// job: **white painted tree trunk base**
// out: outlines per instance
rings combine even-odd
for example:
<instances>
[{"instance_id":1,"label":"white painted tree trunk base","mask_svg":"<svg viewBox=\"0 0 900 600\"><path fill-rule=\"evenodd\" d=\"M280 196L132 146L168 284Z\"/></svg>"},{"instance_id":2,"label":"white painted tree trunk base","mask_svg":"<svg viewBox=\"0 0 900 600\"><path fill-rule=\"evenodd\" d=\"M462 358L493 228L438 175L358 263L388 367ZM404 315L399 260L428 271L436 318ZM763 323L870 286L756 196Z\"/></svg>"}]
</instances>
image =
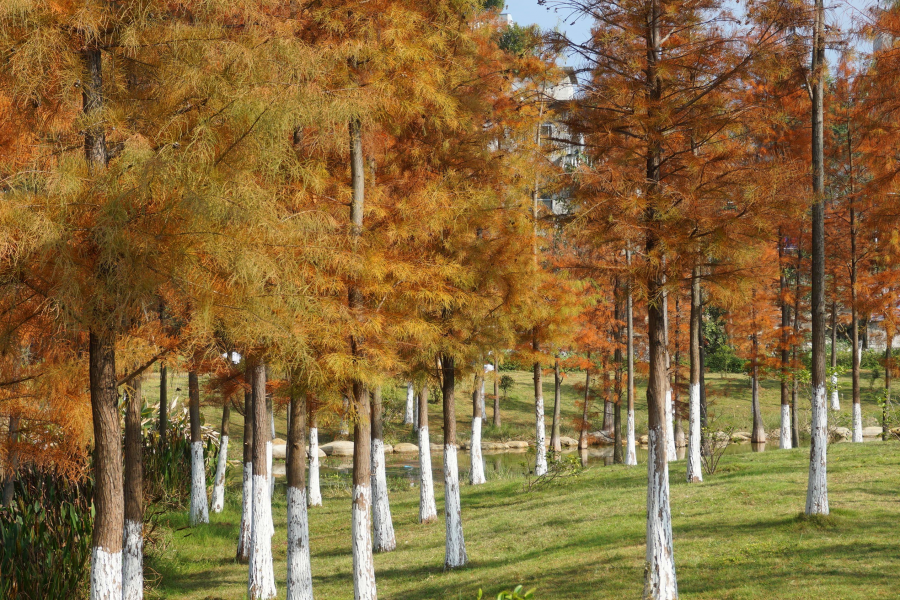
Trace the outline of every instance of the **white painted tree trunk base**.
<instances>
[{"instance_id":1,"label":"white painted tree trunk base","mask_svg":"<svg viewBox=\"0 0 900 600\"><path fill-rule=\"evenodd\" d=\"M412 425L415 423L414 416L415 411L414 406L415 395L414 388L412 383L407 383L406 398L406 405L404 415L404 425Z\"/></svg>"},{"instance_id":2,"label":"white painted tree trunk base","mask_svg":"<svg viewBox=\"0 0 900 600\"><path fill-rule=\"evenodd\" d=\"M253 500L253 492L252 488L253 482L253 472L252 463L248 462L243 464L242 499L242 513L239 532L238 549L237 553L239 557L248 557L252 542L252 524L253 514L252 510Z\"/></svg>"},{"instance_id":3,"label":"white painted tree trunk base","mask_svg":"<svg viewBox=\"0 0 900 600\"><path fill-rule=\"evenodd\" d=\"M855 443L861 443L863 442L861 406L860 403L853 403L853 413L852 417L853 421L852 440Z\"/></svg>"},{"instance_id":4,"label":"white painted tree trunk base","mask_svg":"<svg viewBox=\"0 0 900 600\"><path fill-rule=\"evenodd\" d=\"M192 452L191 469L192 474L191 485L190 522L191 526L209 522L205 472L204 455L203 443L200 441L192 443L191 448Z\"/></svg>"},{"instance_id":5,"label":"white painted tree trunk base","mask_svg":"<svg viewBox=\"0 0 900 600\"><path fill-rule=\"evenodd\" d=\"M213 513L220 513L224 507L224 502L225 474L227 463L227 455L229 436L223 436L221 440L217 464L216 474L214 482L214 486L211 503Z\"/></svg>"},{"instance_id":6,"label":"white painted tree trunk base","mask_svg":"<svg viewBox=\"0 0 900 600\"><path fill-rule=\"evenodd\" d=\"M271 545L272 534L272 520L268 477L253 474L253 512L248 585L248 594L253 600L274 598L276 593Z\"/></svg>"},{"instance_id":7,"label":"white painted tree trunk base","mask_svg":"<svg viewBox=\"0 0 900 600\"><path fill-rule=\"evenodd\" d=\"M781 406L781 418L780 441L780 449L792 449L792 430L791 409L790 405L785 404Z\"/></svg>"},{"instance_id":8,"label":"white painted tree trunk base","mask_svg":"<svg viewBox=\"0 0 900 600\"><path fill-rule=\"evenodd\" d=\"M665 408L666 426L665 430L666 440L666 457L667 461L672 461L677 460L677 451L675 443L674 424L674 409L671 389L667 389L665 396Z\"/></svg>"},{"instance_id":9,"label":"white painted tree trunk base","mask_svg":"<svg viewBox=\"0 0 900 600\"><path fill-rule=\"evenodd\" d=\"M445 509L446 531L446 545L445 568L450 569L464 566L467 562L461 515L461 505L459 485L457 450L456 446L451 444L444 444Z\"/></svg>"},{"instance_id":10,"label":"white painted tree trunk base","mask_svg":"<svg viewBox=\"0 0 900 600\"><path fill-rule=\"evenodd\" d=\"M90 600L121 600L123 596L123 561L121 552L109 553L102 548L96 546L92 548L90 582Z\"/></svg>"},{"instance_id":11,"label":"white painted tree trunk base","mask_svg":"<svg viewBox=\"0 0 900 600\"><path fill-rule=\"evenodd\" d=\"M310 456L309 472L308 497L309 507L322 506L322 498L320 488L320 477L319 450L317 428L314 427L309 429L310 447L309 458Z\"/></svg>"},{"instance_id":12,"label":"white painted tree trunk base","mask_svg":"<svg viewBox=\"0 0 900 600\"><path fill-rule=\"evenodd\" d=\"M309 533L306 495L304 490L294 487L288 487L287 494L288 533L287 568L287 600L313 600L313 593L309 541Z\"/></svg>"},{"instance_id":13,"label":"white painted tree trunk base","mask_svg":"<svg viewBox=\"0 0 900 600\"><path fill-rule=\"evenodd\" d=\"M372 466L372 496L373 508L374 552L390 552L396 548L396 543L389 502L386 478L383 440L372 438L371 458Z\"/></svg>"},{"instance_id":14,"label":"white painted tree trunk base","mask_svg":"<svg viewBox=\"0 0 900 600\"><path fill-rule=\"evenodd\" d=\"M122 562L123 574L123 600L141 600L143 596L143 546L142 523L126 519L124 523L124 532Z\"/></svg>"},{"instance_id":15,"label":"white painted tree trunk base","mask_svg":"<svg viewBox=\"0 0 900 600\"><path fill-rule=\"evenodd\" d=\"M269 490L269 494L270 502L272 497L274 497L274 484L273 461L273 455L272 442L268 441L266 444L266 450L268 474ZM274 432L274 421L272 428ZM273 440L274 438L274 433L273 434Z\"/></svg>"},{"instance_id":16,"label":"white painted tree trunk base","mask_svg":"<svg viewBox=\"0 0 900 600\"><path fill-rule=\"evenodd\" d=\"M420 474L420 508L419 523L428 523L437 519L436 503L435 499L431 459L429 432L428 427L420 427L418 432L419 450Z\"/></svg>"},{"instance_id":17,"label":"white painted tree trunk base","mask_svg":"<svg viewBox=\"0 0 900 600\"><path fill-rule=\"evenodd\" d=\"M701 426L700 403L700 387L698 383L693 383L690 385L689 396L690 405L689 410L689 434L687 464L687 481L691 483L703 482L702 470L701 449Z\"/></svg>"},{"instance_id":18,"label":"white painted tree trunk base","mask_svg":"<svg viewBox=\"0 0 900 600\"><path fill-rule=\"evenodd\" d=\"M377 595L372 544L370 537L369 509L371 504L371 492L369 486L357 485L353 490L351 525L353 568L354 600L377 600Z\"/></svg>"},{"instance_id":19,"label":"white painted tree trunk base","mask_svg":"<svg viewBox=\"0 0 900 600\"><path fill-rule=\"evenodd\" d=\"M648 435L648 480L647 503L647 546L646 555L644 599L663 600L674 600L678 597L674 558L667 461L663 460L661 473L655 471L656 455L660 447L659 440L662 432L651 428Z\"/></svg>"},{"instance_id":20,"label":"white painted tree trunk base","mask_svg":"<svg viewBox=\"0 0 900 600\"><path fill-rule=\"evenodd\" d=\"M812 413L809 474L807 499L805 511L807 515L829 515L829 508L827 490L827 444L828 440L827 421L826 391L824 385L819 385L814 391L812 401Z\"/></svg>"},{"instance_id":21,"label":"white painted tree trunk base","mask_svg":"<svg viewBox=\"0 0 900 600\"><path fill-rule=\"evenodd\" d=\"M636 453L635 419L634 411L629 409L627 416L626 433L626 442L625 465L630 466L637 466Z\"/></svg>"},{"instance_id":22,"label":"white painted tree trunk base","mask_svg":"<svg viewBox=\"0 0 900 600\"><path fill-rule=\"evenodd\" d=\"M831 411L840 411L840 403L838 387L838 378L836 373L831 376L831 398L830 396L831 404Z\"/></svg>"},{"instance_id":23,"label":"white painted tree trunk base","mask_svg":"<svg viewBox=\"0 0 900 600\"><path fill-rule=\"evenodd\" d=\"M535 476L541 476L547 473L547 460L546 458L547 450L545 443L546 434L545 431L545 422L544 403L542 394L537 396L535 403L536 431L536 445Z\"/></svg>"},{"instance_id":24,"label":"white painted tree trunk base","mask_svg":"<svg viewBox=\"0 0 900 600\"><path fill-rule=\"evenodd\" d=\"M473 485L480 485L486 483L484 464L481 445L482 418L473 417L472 424L472 432L470 458L470 483Z\"/></svg>"}]
</instances>

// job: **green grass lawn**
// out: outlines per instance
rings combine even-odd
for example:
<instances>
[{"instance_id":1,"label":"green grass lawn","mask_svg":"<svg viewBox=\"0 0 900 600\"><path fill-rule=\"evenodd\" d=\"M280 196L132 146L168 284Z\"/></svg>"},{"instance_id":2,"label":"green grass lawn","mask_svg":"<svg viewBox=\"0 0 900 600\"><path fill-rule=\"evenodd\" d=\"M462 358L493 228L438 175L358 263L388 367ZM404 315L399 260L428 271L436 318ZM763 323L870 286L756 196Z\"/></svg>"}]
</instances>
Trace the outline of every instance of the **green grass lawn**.
<instances>
[{"instance_id":1,"label":"green grass lawn","mask_svg":"<svg viewBox=\"0 0 900 600\"><path fill-rule=\"evenodd\" d=\"M724 456L718 473L702 484L684 483L684 460L671 464L671 490L676 562L681 598L704 599L897 598L899 559L895 532L900 511L896 493L900 483L900 443L862 443L829 446L829 489L832 517L818 524L797 518L805 503L808 457L807 450L775 451ZM641 597L644 561L646 477L645 467L592 467L577 477L537 491L524 492L522 479L501 479L476 487L463 485L461 493L469 567L444 573L444 522L418 525L418 489L395 491L391 498L398 550L375 557L379 596L392 599L473 598L481 587L489 598L520 583L537 588L536 599L612 599ZM188 529L186 512L162 514L147 546L148 598L244 599L248 567L234 562L241 496L237 467L231 469L225 512L211 515L211 524ZM322 600L352 598L349 498L344 491L334 489L310 515L310 538L315 595ZM272 503L276 531L273 543L279 597L284 598L286 570L286 505L281 484ZM442 486L438 484L438 506L442 513Z\"/></svg>"}]
</instances>

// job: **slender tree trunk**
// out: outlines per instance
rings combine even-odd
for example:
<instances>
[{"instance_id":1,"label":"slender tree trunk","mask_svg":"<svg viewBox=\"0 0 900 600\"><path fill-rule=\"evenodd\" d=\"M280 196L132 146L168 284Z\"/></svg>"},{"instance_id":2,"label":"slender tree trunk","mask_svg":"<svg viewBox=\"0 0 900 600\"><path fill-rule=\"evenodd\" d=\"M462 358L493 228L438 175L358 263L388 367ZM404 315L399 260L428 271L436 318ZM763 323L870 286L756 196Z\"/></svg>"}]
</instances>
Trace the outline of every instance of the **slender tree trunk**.
<instances>
[{"instance_id":1,"label":"slender tree trunk","mask_svg":"<svg viewBox=\"0 0 900 600\"><path fill-rule=\"evenodd\" d=\"M676 293L675 300L674 356L674 368L671 369L673 385L672 388L672 408L674 424L674 438L676 449L686 447L685 434L683 429L682 422L678 409L680 401L679 390L679 367L681 358L679 333L680 331L680 319L679 294Z\"/></svg>"},{"instance_id":2,"label":"slender tree trunk","mask_svg":"<svg viewBox=\"0 0 900 600\"><path fill-rule=\"evenodd\" d=\"M273 496L274 498L274 481L272 440L276 439L276 434L274 420L274 412L273 403L271 395L266 394L266 406L267 422L270 428L270 442L266 448L267 454L267 468L269 487L270 503Z\"/></svg>"},{"instance_id":3,"label":"slender tree trunk","mask_svg":"<svg viewBox=\"0 0 900 600\"><path fill-rule=\"evenodd\" d=\"M94 494L93 503L95 512L93 528L91 567L91 600L120 600L123 596L123 564L122 555L124 524L122 453L118 411L117 407L118 401L115 365L115 334L108 331L91 331L89 345L89 370L94 439ZM98 50L96 60L100 60Z\"/></svg>"},{"instance_id":4,"label":"slender tree trunk","mask_svg":"<svg viewBox=\"0 0 900 600\"><path fill-rule=\"evenodd\" d=\"M320 474L318 434L317 425L317 418L318 400L314 397L309 403L309 469L309 478L308 503L310 507L318 506L322 506L322 498L320 488Z\"/></svg>"},{"instance_id":5,"label":"slender tree trunk","mask_svg":"<svg viewBox=\"0 0 900 600\"><path fill-rule=\"evenodd\" d=\"M813 177L812 236L812 281L811 302L812 324L812 366L811 370L812 404L810 459L806 515L829 514L827 487L827 409L825 395L825 316L824 195L823 106L825 55L824 24L824 0L816 0L812 66L812 155Z\"/></svg>"},{"instance_id":6,"label":"slender tree trunk","mask_svg":"<svg viewBox=\"0 0 900 600\"><path fill-rule=\"evenodd\" d=\"M851 206L849 212L851 247L850 274L851 292L851 315L852 329L851 333L852 387L852 441L858 443L863 442L860 388L860 369L859 324L857 279L858 275L857 240L856 221L856 214L854 206L854 196L851 195Z\"/></svg>"},{"instance_id":7,"label":"slender tree trunk","mask_svg":"<svg viewBox=\"0 0 900 600\"><path fill-rule=\"evenodd\" d=\"M622 328L617 326L617 344L614 354L615 367L614 376L614 392L615 396L613 420L613 438L614 442L613 459L613 464L624 464L622 444L621 410L622 396L622 383L623 373L622 364L623 360L621 347L622 337ZM621 321L621 315L617 315L617 321Z\"/></svg>"},{"instance_id":8,"label":"slender tree trunk","mask_svg":"<svg viewBox=\"0 0 900 600\"><path fill-rule=\"evenodd\" d=\"M561 393L561 375L559 363L559 358L557 357L554 364L554 406L551 432L550 447L552 452L556 453L555 459L558 459L561 452L560 429Z\"/></svg>"},{"instance_id":9,"label":"slender tree trunk","mask_svg":"<svg viewBox=\"0 0 900 600\"><path fill-rule=\"evenodd\" d=\"M579 440L579 449L585 449L589 446L588 439L588 420L589 414L590 386L591 376L589 366L585 370L585 387L583 403L583 412ZM588 352L588 358L591 356Z\"/></svg>"},{"instance_id":10,"label":"slender tree trunk","mask_svg":"<svg viewBox=\"0 0 900 600\"><path fill-rule=\"evenodd\" d=\"M19 426L20 418L16 416L10 416L9 419L8 429L9 453L7 457L7 474L4 479L4 483L2 497L2 506L11 506L14 496L14 489L18 466L18 456L15 447L19 439Z\"/></svg>"},{"instance_id":11,"label":"slender tree trunk","mask_svg":"<svg viewBox=\"0 0 900 600\"><path fill-rule=\"evenodd\" d=\"M534 362L533 367L535 410L536 440L535 445L536 450L535 475L540 476L544 475L547 471L545 436L544 403L543 392L542 367L540 362ZM537 331L535 328L532 332L533 336L532 343L533 350L538 353L539 349Z\"/></svg>"},{"instance_id":12,"label":"slender tree trunk","mask_svg":"<svg viewBox=\"0 0 900 600\"><path fill-rule=\"evenodd\" d=\"M893 331L886 320L885 322L886 345L885 356L885 396L882 414L882 440L887 442L889 433L887 412L891 404L892 361L892 353Z\"/></svg>"},{"instance_id":13,"label":"slender tree trunk","mask_svg":"<svg viewBox=\"0 0 900 600\"><path fill-rule=\"evenodd\" d=\"M409 425L414 425L414 404L415 394L412 382L407 382L406 397L406 403L404 415L404 424Z\"/></svg>"},{"instance_id":14,"label":"slender tree trunk","mask_svg":"<svg viewBox=\"0 0 900 600\"><path fill-rule=\"evenodd\" d=\"M438 519L434 492L428 420L428 404L429 388L427 382L421 386L418 401L418 430L420 477L420 504L419 523L429 523Z\"/></svg>"},{"instance_id":15,"label":"slender tree trunk","mask_svg":"<svg viewBox=\"0 0 900 600\"><path fill-rule=\"evenodd\" d=\"M780 449L792 449L792 438L791 434L792 428L789 383L789 364L790 360L789 345L790 311L787 300L787 279L783 264L784 246L782 233L779 228L779 241L778 245L779 259L779 279L781 312L780 351L780 369L781 379L780 383L781 405L780 436Z\"/></svg>"},{"instance_id":16,"label":"slender tree trunk","mask_svg":"<svg viewBox=\"0 0 900 600\"><path fill-rule=\"evenodd\" d=\"M340 417L339 435L342 439L346 439L349 435L349 425L347 420L347 416L350 411L350 401L348 396L344 393L342 401L342 409Z\"/></svg>"},{"instance_id":17,"label":"slender tree trunk","mask_svg":"<svg viewBox=\"0 0 900 600\"><path fill-rule=\"evenodd\" d=\"M167 367L163 362L160 366L159 415L159 433L161 446L165 446L167 442L168 419L167 380Z\"/></svg>"},{"instance_id":18,"label":"slender tree trunk","mask_svg":"<svg viewBox=\"0 0 900 600\"><path fill-rule=\"evenodd\" d=\"M247 391L244 395L244 411L242 473L242 508L236 557L239 563L249 561L252 538L253 510L253 415L254 409L251 392ZM247 384L252 387L252 368L248 367L246 372Z\"/></svg>"},{"instance_id":19,"label":"slender tree trunk","mask_svg":"<svg viewBox=\"0 0 900 600\"><path fill-rule=\"evenodd\" d=\"M136 376L131 383L131 389L126 392L125 437L124 457L125 461L124 484L124 516L123 595L124 600L141 600L143 596L143 511L142 484L143 472L142 468L141 389L141 376Z\"/></svg>"},{"instance_id":20,"label":"slender tree trunk","mask_svg":"<svg viewBox=\"0 0 900 600\"><path fill-rule=\"evenodd\" d=\"M669 350L669 340L668 294L664 286L662 292L662 317L666 375L665 410L665 423L666 457L667 461L671 461L676 460L677 456L675 444L674 406L670 376L671 372L671 356ZM662 282L663 286L667 281L664 276Z\"/></svg>"},{"instance_id":21,"label":"slender tree trunk","mask_svg":"<svg viewBox=\"0 0 900 600\"><path fill-rule=\"evenodd\" d=\"M231 399L229 398L224 402L221 428L220 443L214 486L211 503L213 513L221 513L224 507L225 478L227 463L227 456L228 452Z\"/></svg>"},{"instance_id":22,"label":"slender tree trunk","mask_svg":"<svg viewBox=\"0 0 900 600\"><path fill-rule=\"evenodd\" d=\"M191 485L190 522L192 526L209 522L206 489L206 477L204 455L204 449L201 435L200 418L200 403L198 374L192 370L189 374L189 403L191 438L191 470L192 474Z\"/></svg>"},{"instance_id":23,"label":"slender tree trunk","mask_svg":"<svg viewBox=\"0 0 900 600\"><path fill-rule=\"evenodd\" d=\"M391 516L385 469L385 460L382 417L382 400L380 386L376 386L372 398L371 414L372 440L371 458L372 464L372 480L374 540L374 551L379 552L389 552L397 548Z\"/></svg>"},{"instance_id":24,"label":"slender tree trunk","mask_svg":"<svg viewBox=\"0 0 900 600\"><path fill-rule=\"evenodd\" d=\"M470 458L470 481L471 485L480 485L486 482L483 456L481 447L482 439L481 433L483 421L483 409L484 373L483 369L479 369L476 373L472 395L473 401L473 413Z\"/></svg>"},{"instance_id":25,"label":"slender tree trunk","mask_svg":"<svg viewBox=\"0 0 900 600\"><path fill-rule=\"evenodd\" d=\"M272 598L276 595L271 542L274 533L271 513L270 486L268 476L268 456L271 451L271 431L266 406L266 367L262 359L249 361L248 368L252 369L253 437L253 482L252 489L253 493L251 539L249 562L248 595L252 600Z\"/></svg>"},{"instance_id":26,"label":"slender tree trunk","mask_svg":"<svg viewBox=\"0 0 900 600\"><path fill-rule=\"evenodd\" d=\"M837 305L834 299L832 303L831 320L831 344L830 365L832 370L831 379L831 411L840 411L840 404L838 386L838 376L836 371L837 365L836 342L837 344Z\"/></svg>"},{"instance_id":27,"label":"slender tree trunk","mask_svg":"<svg viewBox=\"0 0 900 600\"><path fill-rule=\"evenodd\" d=\"M758 365L759 355L758 335L754 333L752 337L753 353L753 364L751 374L752 378L751 385L752 423L751 442L756 443L766 443L766 434L764 424L761 416L759 398L759 369Z\"/></svg>"},{"instance_id":28,"label":"slender tree trunk","mask_svg":"<svg viewBox=\"0 0 900 600\"><path fill-rule=\"evenodd\" d=\"M455 389L455 359L444 354L441 359L442 371L443 411L444 425L444 461L446 544L445 569L463 567L468 561L463 534L457 455L455 405L454 395Z\"/></svg>"},{"instance_id":29,"label":"slender tree trunk","mask_svg":"<svg viewBox=\"0 0 900 600\"><path fill-rule=\"evenodd\" d=\"M493 372L493 426L497 428L501 427L500 403L499 386L500 376L498 364L498 360L495 358L493 362L494 369Z\"/></svg>"},{"instance_id":30,"label":"slender tree trunk","mask_svg":"<svg viewBox=\"0 0 900 600\"><path fill-rule=\"evenodd\" d=\"M802 240L802 230L801 235L798 241L798 251L797 262L795 270L795 290L793 316L793 337L794 341L792 345L792 382L791 403L792 435L792 444L794 448L799 447L798 398L799 390L799 382L797 377L798 359L798 346L800 327L799 315L800 303L800 272L802 255L801 254L800 240Z\"/></svg>"},{"instance_id":31,"label":"slender tree trunk","mask_svg":"<svg viewBox=\"0 0 900 600\"><path fill-rule=\"evenodd\" d=\"M702 482L700 391L701 314L702 310L701 298L700 266L694 265L691 276L691 296L689 353L690 365L689 404L689 433L687 457L687 479L688 483Z\"/></svg>"},{"instance_id":32,"label":"slender tree trunk","mask_svg":"<svg viewBox=\"0 0 900 600\"><path fill-rule=\"evenodd\" d=\"M634 338L633 315L633 300L632 281L630 272L631 260L631 250L626 248L626 260L629 270L629 277L627 282L626 313L626 392L627 402L625 465L637 466L636 450L634 395Z\"/></svg>"},{"instance_id":33,"label":"slender tree trunk","mask_svg":"<svg viewBox=\"0 0 900 600\"><path fill-rule=\"evenodd\" d=\"M288 436L287 445L287 518L288 522L287 543L287 600L313 600L313 595L309 541L309 531L306 490L306 466L307 462L305 433L306 429L307 402L305 393L292 391L290 399Z\"/></svg>"},{"instance_id":34,"label":"slender tree trunk","mask_svg":"<svg viewBox=\"0 0 900 600\"><path fill-rule=\"evenodd\" d=\"M360 380L354 380L352 390L357 418L354 429L353 481L351 521L354 593L355 600L375 600L377 595L371 534L370 512L372 503L371 486L371 415L369 391ZM354 251L362 234L364 211L364 172L365 165L362 141L361 123L357 118L349 123L352 196L350 215L350 234ZM363 306L362 292L352 284L348 291L348 305L350 312L358 318ZM360 340L351 335L350 340L351 352L354 357L360 356Z\"/></svg>"}]
</instances>

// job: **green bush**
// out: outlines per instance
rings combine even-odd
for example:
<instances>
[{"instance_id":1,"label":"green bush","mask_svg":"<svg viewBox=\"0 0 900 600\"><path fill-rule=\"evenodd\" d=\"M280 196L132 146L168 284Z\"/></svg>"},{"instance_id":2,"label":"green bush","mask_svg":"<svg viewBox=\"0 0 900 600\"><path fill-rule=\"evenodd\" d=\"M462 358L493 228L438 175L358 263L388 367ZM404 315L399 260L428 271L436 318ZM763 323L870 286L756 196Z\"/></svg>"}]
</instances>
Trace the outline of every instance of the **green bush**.
<instances>
[{"instance_id":1,"label":"green bush","mask_svg":"<svg viewBox=\"0 0 900 600\"><path fill-rule=\"evenodd\" d=\"M745 361L736 355L733 348L723 343L712 352L705 355L705 366L707 370L711 372L728 373L743 373L745 369Z\"/></svg>"},{"instance_id":2,"label":"green bush","mask_svg":"<svg viewBox=\"0 0 900 600\"><path fill-rule=\"evenodd\" d=\"M49 598L82 598L87 597L90 571L89 564L92 541L92 486L88 478L81 482L72 482L57 474L32 470L21 470L16 481L14 501L11 506L0 509L0 598L16 598L34 600Z\"/></svg>"}]
</instances>

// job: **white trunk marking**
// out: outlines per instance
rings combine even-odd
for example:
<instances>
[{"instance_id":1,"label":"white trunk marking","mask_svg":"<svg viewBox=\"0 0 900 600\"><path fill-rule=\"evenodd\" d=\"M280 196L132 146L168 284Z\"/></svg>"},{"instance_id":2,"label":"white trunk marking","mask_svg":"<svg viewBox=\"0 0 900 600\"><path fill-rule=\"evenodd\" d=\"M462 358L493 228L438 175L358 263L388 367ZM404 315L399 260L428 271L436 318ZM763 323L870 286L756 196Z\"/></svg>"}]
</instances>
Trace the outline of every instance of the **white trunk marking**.
<instances>
[{"instance_id":1,"label":"white trunk marking","mask_svg":"<svg viewBox=\"0 0 900 600\"><path fill-rule=\"evenodd\" d=\"M227 462L227 453L229 438L228 436L222 436L217 463L217 467L211 504L213 513L220 513L224 507L224 495L225 473Z\"/></svg>"},{"instance_id":2,"label":"white trunk marking","mask_svg":"<svg viewBox=\"0 0 900 600\"><path fill-rule=\"evenodd\" d=\"M791 408L788 404L781 405L781 418L780 441L780 449L792 449L792 431Z\"/></svg>"},{"instance_id":3,"label":"white trunk marking","mask_svg":"<svg viewBox=\"0 0 900 600\"><path fill-rule=\"evenodd\" d=\"M192 469L190 517L190 523L192 526L202 523L209 523L207 501L203 443L200 441L191 443L192 455L191 465Z\"/></svg>"},{"instance_id":4,"label":"white trunk marking","mask_svg":"<svg viewBox=\"0 0 900 600\"><path fill-rule=\"evenodd\" d=\"M472 485L479 485L486 483L484 465L481 447L481 440L482 418L473 418L472 423L472 432L470 458L470 481Z\"/></svg>"},{"instance_id":5,"label":"white trunk marking","mask_svg":"<svg viewBox=\"0 0 900 600\"><path fill-rule=\"evenodd\" d=\"M124 533L122 561L123 575L123 600L141 600L143 596L143 557L142 550L143 546L142 523L126 519L124 523Z\"/></svg>"},{"instance_id":6,"label":"white trunk marking","mask_svg":"<svg viewBox=\"0 0 900 600\"><path fill-rule=\"evenodd\" d=\"M852 441L856 443L863 443L862 425L861 404L859 403L853 403L853 414L852 416L853 420Z\"/></svg>"},{"instance_id":7,"label":"white trunk marking","mask_svg":"<svg viewBox=\"0 0 900 600\"><path fill-rule=\"evenodd\" d=\"M251 462L246 462L243 467L242 504L242 513L240 525L238 547L238 557L244 559L248 557L252 542L252 522L253 518L252 507L253 501L252 478L253 470Z\"/></svg>"},{"instance_id":8,"label":"white trunk marking","mask_svg":"<svg viewBox=\"0 0 900 600\"><path fill-rule=\"evenodd\" d=\"M831 379L831 410L836 411L840 411L840 404L838 386L838 378L837 374L832 374Z\"/></svg>"},{"instance_id":9,"label":"white trunk marking","mask_svg":"<svg viewBox=\"0 0 900 600\"><path fill-rule=\"evenodd\" d=\"M635 420L635 415L633 409L630 409L627 414L626 437L626 446L625 465L633 466L637 465L636 454Z\"/></svg>"},{"instance_id":10,"label":"white trunk marking","mask_svg":"<svg viewBox=\"0 0 900 600\"><path fill-rule=\"evenodd\" d=\"M545 436L544 401L542 393L539 393L535 400L536 434L536 453L535 476L541 476L547 473L547 468Z\"/></svg>"},{"instance_id":11,"label":"white trunk marking","mask_svg":"<svg viewBox=\"0 0 900 600\"><path fill-rule=\"evenodd\" d=\"M396 543L390 509L386 478L383 440L373 438L371 451L373 516L374 536L374 551L379 552L388 552L396 549Z\"/></svg>"},{"instance_id":12,"label":"white trunk marking","mask_svg":"<svg viewBox=\"0 0 900 600\"><path fill-rule=\"evenodd\" d=\"M650 429L648 436L648 480L647 503L647 541L644 598L651 598L655 600L676 600L678 595L674 559L671 514L669 500L668 464L665 460L661 461L663 466L661 472L656 472L655 468L657 451L665 450L665 440L660 438L664 433L656 429Z\"/></svg>"},{"instance_id":13,"label":"white trunk marking","mask_svg":"<svg viewBox=\"0 0 900 600\"><path fill-rule=\"evenodd\" d=\"M270 501L274 494L274 485L273 462L273 456L272 443L271 440L266 442L266 448L269 488L269 493ZM273 422L273 432L274 430L274 420ZM273 438L274 440L274 433Z\"/></svg>"},{"instance_id":14,"label":"white trunk marking","mask_svg":"<svg viewBox=\"0 0 900 600\"><path fill-rule=\"evenodd\" d=\"M437 519L436 503L434 493L430 446L429 431L427 426L419 428L418 436L419 446L420 478L420 523L427 523Z\"/></svg>"},{"instance_id":15,"label":"white trunk marking","mask_svg":"<svg viewBox=\"0 0 900 600\"><path fill-rule=\"evenodd\" d=\"M666 422L665 426L666 444L666 457L667 461L673 461L677 459L677 453L675 444L674 427L674 409L671 389L667 389L665 396L665 414Z\"/></svg>"},{"instance_id":16,"label":"white trunk marking","mask_svg":"<svg viewBox=\"0 0 900 600\"><path fill-rule=\"evenodd\" d=\"M689 393L690 404L689 411L689 438L687 462L687 482L702 482L701 443L700 387L699 383L691 383Z\"/></svg>"},{"instance_id":17,"label":"white trunk marking","mask_svg":"<svg viewBox=\"0 0 900 600\"><path fill-rule=\"evenodd\" d=\"M446 531L446 549L445 568L452 568L464 566L467 562L461 515L461 507L458 472L457 447L451 444L444 444L445 509Z\"/></svg>"},{"instance_id":18,"label":"white trunk marking","mask_svg":"<svg viewBox=\"0 0 900 600\"><path fill-rule=\"evenodd\" d=\"M263 475L253 475L253 521L251 539L248 587L248 594L253 600L273 598L276 594L271 546L272 530L272 520L268 478Z\"/></svg>"},{"instance_id":19,"label":"white trunk marking","mask_svg":"<svg viewBox=\"0 0 900 600\"><path fill-rule=\"evenodd\" d=\"M322 498L320 489L319 472L319 452L317 428L313 427L309 429L310 447L310 455L308 495L309 506L322 506Z\"/></svg>"},{"instance_id":20,"label":"white trunk marking","mask_svg":"<svg viewBox=\"0 0 900 600\"><path fill-rule=\"evenodd\" d=\"M812 399L812 417L811 430L810 461L806 510L807 515L819 514L828 516L829 512L827 489L827 417L826 394L825 385L819 385L814 391Z\"/></svg>"},{"instance_id":21,"label":"white trunk marking","mask_svg":"<svg viewBox=\"0 0 900 600\"><path fill-rule=\"evenodd\" d=\"M102 547L92 547L90 582L91 587L90 594L90 600L121 600L123 596L122 578L123 574L122 552L108 553Z\"/></svg>"},{"instance_id":22,"label":"white trunk marking","mask_svg":"<svg viewBox=\"0 0 900 600\"><path fill-rule=\"evenodd\" d=\"M304 490L294 487L288 487L287 494L288 533L287 568L287 600L313 600L312 581L309 542L309 535L306 494Z\"/></svg>"},{"instance_id":23,"label":"white trunk marking","mask_svg":"<svg viewBox=\"0 0 900 600\"><path fill-rule=\"evenodd\" d=\"M351 523L354 595L354 600L377 600L377 595L370 529L369 510L371 503L370 488L366 485L355 485L353 491Z\"/></svg>"},{"instance_id":24,"label":"white trunk marking","mask_svg":"<svg viewBox=\"0 0 900 600\"><path fill-rule=\"evenodd\" d=\"M408 425L412 425L415 423L414 418L414 403L415 397L414 388L412 383L407 383L406 398L406 404L404 416L404 424Z\"/></svg>"}]
</instances>

